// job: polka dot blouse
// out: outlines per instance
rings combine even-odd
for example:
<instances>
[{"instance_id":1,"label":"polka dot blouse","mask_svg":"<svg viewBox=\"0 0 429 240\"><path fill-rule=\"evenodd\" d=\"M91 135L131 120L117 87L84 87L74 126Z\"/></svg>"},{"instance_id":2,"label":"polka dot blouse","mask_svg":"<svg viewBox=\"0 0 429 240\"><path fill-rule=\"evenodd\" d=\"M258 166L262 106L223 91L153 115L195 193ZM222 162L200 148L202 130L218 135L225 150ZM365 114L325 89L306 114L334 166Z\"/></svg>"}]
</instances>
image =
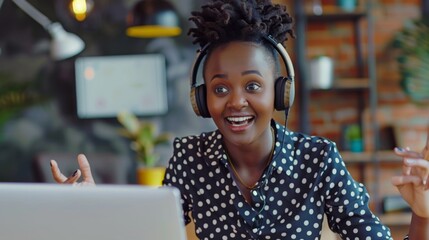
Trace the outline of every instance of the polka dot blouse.
<instances>
[{"instance_id":1,"label":"polka dot blouse","mask_svg":"<svg viewBox=\"0 0 429 240\"><path fill-rule=\"evenodd\" d=\"M190 136L174 140L174 155L170 160L164 180L165 185L177 187L181 193L185 222L189 224L192 213L198 239L320 239L323 218L325 213L331 229L345 239L391 239L390 231L373 215L368 207L369 196L364 186L352 179L334 143L324 138L309 136L287 130L281 125L273 121L272 126L276 133L276 144L273 158L255 187L251 192L252 204L247 203L234 180L222 143L222 134L218 131L204 133L199 136Z\"/></svg>"}]
</instances>

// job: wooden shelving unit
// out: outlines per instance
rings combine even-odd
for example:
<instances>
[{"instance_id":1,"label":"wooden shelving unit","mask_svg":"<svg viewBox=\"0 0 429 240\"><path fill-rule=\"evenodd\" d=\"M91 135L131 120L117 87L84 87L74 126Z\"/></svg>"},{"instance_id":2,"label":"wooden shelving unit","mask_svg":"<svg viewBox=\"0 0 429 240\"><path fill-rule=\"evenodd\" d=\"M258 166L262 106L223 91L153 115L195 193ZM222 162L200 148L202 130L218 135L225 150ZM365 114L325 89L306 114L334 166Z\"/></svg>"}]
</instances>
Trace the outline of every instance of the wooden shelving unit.
<instances>
[{"instance_id":1,"label":"wooden shelving unit","mask_svg":"<svg viewBox=\"0 0 429 240\"><path fill-rule=\"evenodd\" d=\"M358 106L362 126L362 114L365 107L369 108L370 114L375 116L377 105L377 89L375 67L373 16L366 9L370 9L371 4L367 4L365 9L359 9L354 12L345 12L333 7L328 8L323 6L323 15L316 15L308 12L304 5L305 1L295 0L294 3L296 24L295 29L296 33L299 38L295 45L297 75L299 79L300 87L297 94L300 107L299 112L300 131L311 134L311 126L309 118L309 107L313 91L314 92L346 91L355 92L354 97L365 98L360 101L362 105ZM331 89L311 89L309 81L309 74L306 68L307 63L306 41L307 43L307 25L321 23L331 23L333 22L350 22L353 29L354 45L356 54L355 60L358 71L357 76L345 79L336 79ZM399 226L403 227L409 225L411 217L411 213L398 213L382 214L381 207L381 197L379 196L380 188L381 176L380 164L387 164L400 165L402 159L396 156L391 150L385 151L379 151L379 131L378 126L375 120L371 118L369 125L373 133L374 151L358 153L343 151L340 152L346 164L359 169L361 180L364 176L369 174L374 182L371 197L375 207L374 211L387 226ZM364 36L367 36L367 48L365 60L363 55L361 38L363 34L361 31L366 31ZM361 27L360 22L363 18L368 25L365 27ZM317 97L323 97L323 94L318 94Z\"/></svg>"},{"instance_id":2,"label":"wooden shelving unit","mask_svg":"<svg viewBox=\"0 0 429 240\"><path fill-rule=\"evenodd\" d=\"M356 163L358 164L363 163L368 164L373 163L373 159L374 153L370 152L355 153L355 152L342 151L341 154L345 163L349 163L351 164ZM380 160L378 161L381 162L388 162L399 163L403 160L392 152L394 151L384 150L386 151L379 151L375 152L375 157Z\"/></svg>"},{"instance_id":3,"label":"wooden shelving unit","mask_svg":"<svg viewBox=\"0 0 429 240\"><path fill-rule=\"evenodd\" d=\"M367 78L342 78L336 80L331 88L327 89L312 88L311 91L327 91L346 90L369 90L370 85L369 84L369 79Z\"/></svg>"},{"instance_id":4,"label":"wooden shelving unit","mask_svg":"<svg viewBox=\"0 0 429 240\"><path fill-rule=\"evenodd\" d=\"M366 15L365 11L346 12L339 10L336 7L335 9L328 11L324 9L324 13L321 15L316 15L312 13L306 13L308 21L310 22L321 21L331 22L336 21L358 20Z\"/></svg>"},{"instance_id":5,"label":"wooden shelving unit","mask_svg":"<svg viewBox=\"0 0 429 240\"><path fill-rule=\"evenodd\" d=\"M391 227L402 226L407 226L409 225L411 221L412 213L386 213L388 214L383 214L379 216L380 220L385 224Z\"/></svg>"},{"instance_id":6,"label":"wooden shelving unit","mask_svg":"<svg viewBox=\"0 0 429 240\"><path fill-rule=\"evenodd\" d=\"M364 59L361 38L362 36L360 24L359 26L360 21L368 16L367 11L363 9L359 9L353 12L346 12L335 6L323 6L323 14L316 15L305 8L304 3L306 1L294 0L296 25L295 30L300 40L296 42L295 49L297 60L297 69L300 86L298 90L298 99L300 106L299 112L300 118L300 131L306 133L311 133L311 126L308 115L309 103L311 96L311 92L347 90L356 92L363 96L362 92L367 91L371 92L374 85L371 81L376 81L370 77L376 75L372 73L365 73ZM314 89L310 87L308 72L306 68L307 62L306 44L307 24L339 22L347 22L351 24L353 31L355 53L355 60L358 72L356 77L344 79L336 79L333 86L329 89ZM363 105L359 105L359 113L363 112ZM368 72L372 69L368 67Z\"/></svg>"}]
</instances>

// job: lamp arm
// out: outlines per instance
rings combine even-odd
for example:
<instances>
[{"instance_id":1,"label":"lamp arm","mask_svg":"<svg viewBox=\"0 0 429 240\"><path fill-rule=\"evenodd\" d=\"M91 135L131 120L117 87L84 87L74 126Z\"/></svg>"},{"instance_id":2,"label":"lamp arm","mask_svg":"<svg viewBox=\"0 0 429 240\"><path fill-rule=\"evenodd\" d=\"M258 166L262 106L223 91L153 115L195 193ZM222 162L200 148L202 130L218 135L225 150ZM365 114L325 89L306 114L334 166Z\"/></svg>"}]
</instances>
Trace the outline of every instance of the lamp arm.
<instances>
[{"instance_id":1,"label":"lamp arm","mask_svg":"<svg viewBox=\"0 0 429 240\"><path fill-rule=\"evenodd\" d=\"M26 1L24 0L12 0L15 4L31 17L46 29L49 29L49 27L52 23L52 21L50 20L43 14L33 6Z\"/></svg>"}]
</instances>

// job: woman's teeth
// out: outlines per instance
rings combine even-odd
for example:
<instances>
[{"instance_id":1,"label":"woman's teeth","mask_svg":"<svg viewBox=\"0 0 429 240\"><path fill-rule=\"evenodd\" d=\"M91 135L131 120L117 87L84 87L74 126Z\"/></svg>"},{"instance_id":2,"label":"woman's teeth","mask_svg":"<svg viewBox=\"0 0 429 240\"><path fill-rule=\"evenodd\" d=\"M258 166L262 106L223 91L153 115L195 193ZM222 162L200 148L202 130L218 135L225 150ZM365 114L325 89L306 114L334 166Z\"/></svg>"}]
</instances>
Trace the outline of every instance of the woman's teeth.
<instances>
[{"instance_id":1,"label":"woman's teeth","mask_svg":"<svg viewBox=\"0 0 429 240\"><path fill-rule=\"evenodd\" d=\"M249 116L247 117L227 117L227 120L230 124L238 126L236 125L242 125L246 124L254 118Z\"/></svg>"}]
</instances>

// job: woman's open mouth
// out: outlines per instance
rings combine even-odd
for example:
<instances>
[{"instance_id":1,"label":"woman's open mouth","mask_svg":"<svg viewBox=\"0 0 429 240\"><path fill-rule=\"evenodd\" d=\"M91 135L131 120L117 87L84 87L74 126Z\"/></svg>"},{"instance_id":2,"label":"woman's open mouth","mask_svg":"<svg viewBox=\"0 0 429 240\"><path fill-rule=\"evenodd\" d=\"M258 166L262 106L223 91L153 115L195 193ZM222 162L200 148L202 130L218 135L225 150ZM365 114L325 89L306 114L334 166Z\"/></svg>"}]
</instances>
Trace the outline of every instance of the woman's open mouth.
<instances>
[{"instance_id":1,"label":"woman's open mouth","mask_svg":"<svg viewBox=\"0 0 429 240\"><path fill-rule=\"evenodd\" d=\"M237 127L238 126L243 126L248 124L255 119L251 116L245 116L243 117L228 117L226 118L227 122L233 126Z\"/></svg>"}]
</instances>

